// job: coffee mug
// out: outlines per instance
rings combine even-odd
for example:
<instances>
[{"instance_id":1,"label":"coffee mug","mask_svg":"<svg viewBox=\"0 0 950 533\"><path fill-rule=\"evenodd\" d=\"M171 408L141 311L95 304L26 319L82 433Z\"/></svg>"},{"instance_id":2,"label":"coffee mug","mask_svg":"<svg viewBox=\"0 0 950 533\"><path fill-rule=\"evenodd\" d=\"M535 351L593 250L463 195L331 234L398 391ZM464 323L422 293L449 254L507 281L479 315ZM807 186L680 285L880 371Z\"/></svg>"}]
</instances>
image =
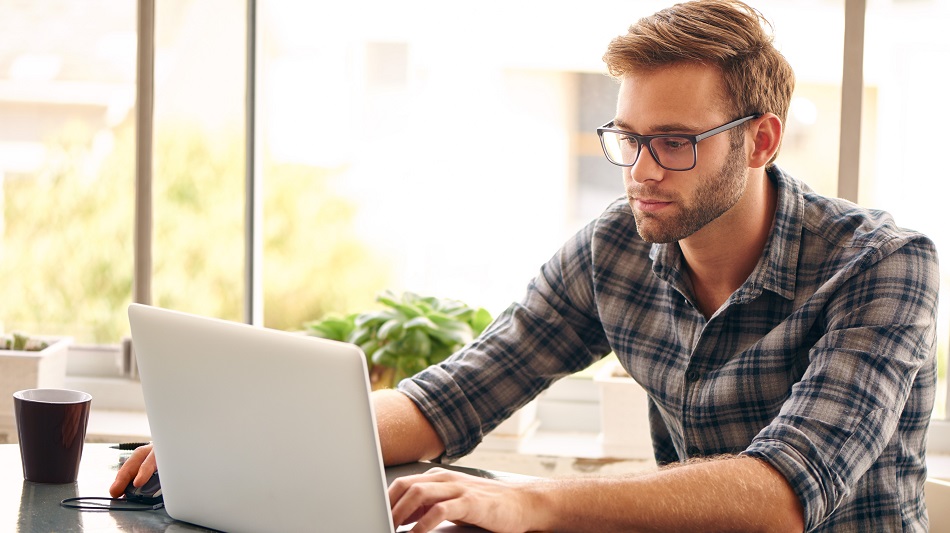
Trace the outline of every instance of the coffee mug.
<instances>
[{"instance_id":1,"label":"coffee mug","mask_svg":"<svg viewBox=\"0 0 950 533\"><path fill-rule=\"evenodd\" d=\"M14 406L24 478L28 481L40 483L71 483L76 481L85 438L92 396L85 392L62 389L31 389L14 392Z\"/></svg>"}]
</instances>

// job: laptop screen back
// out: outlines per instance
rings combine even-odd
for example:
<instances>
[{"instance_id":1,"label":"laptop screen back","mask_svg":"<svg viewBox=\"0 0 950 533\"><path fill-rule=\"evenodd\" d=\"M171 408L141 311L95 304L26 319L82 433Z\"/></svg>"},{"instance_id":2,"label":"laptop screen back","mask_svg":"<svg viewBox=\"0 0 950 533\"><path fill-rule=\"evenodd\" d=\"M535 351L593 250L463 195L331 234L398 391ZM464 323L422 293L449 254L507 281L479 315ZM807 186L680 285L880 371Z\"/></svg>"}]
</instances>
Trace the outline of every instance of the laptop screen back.
<instances>
[{"instance_id":1,"label":"laptop screen back","mask_svg":"<svg viewBox=\"0 0 950 533\"><path fill-rule=\"evenodd\" d=\"M225 531L392 531L386 481L380 455L364 354L354 345L134 304L129 307L132 336L168 514L177 519Z\"/></svg>"}]
</instances>

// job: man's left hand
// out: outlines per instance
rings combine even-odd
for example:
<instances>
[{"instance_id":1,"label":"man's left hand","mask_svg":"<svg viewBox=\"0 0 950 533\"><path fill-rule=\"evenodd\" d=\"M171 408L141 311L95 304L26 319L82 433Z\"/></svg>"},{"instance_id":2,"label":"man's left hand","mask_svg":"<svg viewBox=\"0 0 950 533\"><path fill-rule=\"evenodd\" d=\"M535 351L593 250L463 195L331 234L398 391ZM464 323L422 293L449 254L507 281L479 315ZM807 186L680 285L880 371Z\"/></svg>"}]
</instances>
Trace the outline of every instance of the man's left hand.
<instances>
[{"instance_id":1,"label":"man's left hand","mask_svg":"<svg viewBox=\"0 0 950 533\"><path fill-rule=\"evenodd\" d=\"M445 520L460 525L472 525L499 532L522 532L529 529L527 518L533 509L528 500L530 496L529 484L518 484L482 478L434 467L424 474L408 476L395 480L388 489L394 522L397 527L415 522L412 533L424 533L437 527Z\"/></svg>"}]
</instances>

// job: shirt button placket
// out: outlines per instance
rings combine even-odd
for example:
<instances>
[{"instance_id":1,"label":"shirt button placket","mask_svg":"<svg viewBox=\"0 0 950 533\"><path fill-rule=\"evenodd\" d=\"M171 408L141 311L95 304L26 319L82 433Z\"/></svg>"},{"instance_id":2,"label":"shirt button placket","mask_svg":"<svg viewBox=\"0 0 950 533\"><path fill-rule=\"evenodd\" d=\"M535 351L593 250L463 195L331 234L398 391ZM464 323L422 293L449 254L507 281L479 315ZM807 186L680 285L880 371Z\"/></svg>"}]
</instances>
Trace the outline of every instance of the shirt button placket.
<instances>
[{"instance_id":1,"label":"shirt button placket","mask_svg":"<svg viewBox=\"0 0 950 533\"><path fill-rule=\"evenodd\" d=\"M702 378L701 372L694 368L689 368L686 372L684 377L687 387L696 383ZM702 455L702 451L697 445L689 445L686 450L687 456L690 457L697 457ZM689 436L691 432L687 426L685 419L684 421L684 436L689 440L693 440ZM689 402L690 391L686 390L686 406L688 406Z\"/></svg>"}]
</instances>

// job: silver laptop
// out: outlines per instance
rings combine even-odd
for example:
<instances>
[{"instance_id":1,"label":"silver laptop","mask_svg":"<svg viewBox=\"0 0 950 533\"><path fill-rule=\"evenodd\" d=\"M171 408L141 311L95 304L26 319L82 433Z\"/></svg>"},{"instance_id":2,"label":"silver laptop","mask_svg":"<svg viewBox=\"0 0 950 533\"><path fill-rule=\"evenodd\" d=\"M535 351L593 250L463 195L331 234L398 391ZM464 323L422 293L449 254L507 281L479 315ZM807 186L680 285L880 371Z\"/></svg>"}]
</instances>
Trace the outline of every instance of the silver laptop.
<instances>
[{"instance_id":1,"label":"silver laptop","mask_svg":"<svg viewBox=\"0 0 950 533\"><path fill-rule=\"evenodd\" d=\"M133 304L128 308L132 335L168 515L176 519L228 532L293 531L332 531L393 532L392 521L364 357L358 346L141 305Z\"/></svg>"}]
</instances>

